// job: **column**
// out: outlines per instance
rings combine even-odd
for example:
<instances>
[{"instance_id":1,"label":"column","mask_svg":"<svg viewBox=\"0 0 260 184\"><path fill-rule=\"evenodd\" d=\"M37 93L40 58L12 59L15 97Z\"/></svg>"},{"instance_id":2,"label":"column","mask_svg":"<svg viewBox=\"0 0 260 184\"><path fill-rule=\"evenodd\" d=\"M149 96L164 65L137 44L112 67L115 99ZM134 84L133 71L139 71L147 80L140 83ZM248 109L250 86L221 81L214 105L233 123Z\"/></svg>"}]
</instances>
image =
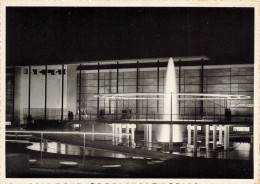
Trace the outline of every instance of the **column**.
<instances>
[{"instance_id":1,"label":"column","mask_svg":"<svg viewBox=\"0 0 260 184\"><path fill-rule=\"evenodd\" d=\"M134 124L132 124L131 127L131 140L133 147L135 144L135 131Z\"/></svg>"},{"instance_id":2,"label":"column","mask_svg":"<svg viewBox=\"0 0 260 184\"><path fill-rule=\"evenodd\" d=\"M229 148L229 127L230 126L226 125L224 127L224 150L228 150Z\"/></svg>"},{"instance_id":3,"label":"column","mask_svg":"<svg viewBox=\"0 0 260 184\"><path fill-rule=\"evenodd\" d=\"M99 88L100 84L100 63L98 63L98 79L97 83L98 81L97 89L97 93L99 96L100 92L100 88L99 90L100 86ZM97 117L100 118L99 103L100 100L98 96L97 98Z\"/></svg>"},{"instance_id":4,"label":"column","mask_svg":"<svg viewBox=\"0 0 260 184\"><path fill-rule=\"evenodd\" d=\"M229 139L230 131L230 125L228 125L227 128L227 145L229 150L230 144L230 137Z\"/></svg>"},{"instance_id":5,"label":"column","mask_svg":"<svg viewBox=\"0 0 260 184\"><path fill-rule=\"evenodd\" d=\"M28 92L28 116L32 115L31 114L30 109L31 111L31 67L29 64L29 85L28 89L29 87Z\"/></svg>"},{"instance_id":6,"label":"column","mask_svg":"<svg viewBox=\"0 0 260 184\"><path fill-rule=\"evenodd\" d=\"M169 148L170 154L173 150L173 126L171 123L169 126Z\"/></svg>"},{"instance_id":7,"label":"column","mask_svg":"<svg viewBox=\"0 0 260 184\"><path fill-rule=\"evenodd\" d=\"M43 148L44 152L47 152L48 145L48 141L46 140L44 140L44 143Z\"/></svg>"},{"instance_id":8,"label":"column","mask_svg":"<svg viewBox=\"0 0 260 184\"><path fill-rule=\"evenodd\" d=\"M15 80L16 72L15 71L16 69L14 65L13 70L13 75L12 79L13 83L13 89L12 87L13 91L12 97L13 99L13 105L12 103L13 107L12 120L11 124L14 125L15 123L15 82L16 84Z\"/></svg>"},{"instance_id":9,"label":"column","mask_svg":"<svg viewBox=\"0 0 260 184\"><path fill-rule=\"evenodd\" d=\"M68 144L65 144L65 154L68 155L69 153Z\"/></svg>"},{"instance_id":10,"label":"column","mask_svg":"<svg viewBox=\"0 0 260 184\"><path fill-rule=\"evenodd\" d=\"M47 120L47 77L48 71L47 73L48 68L47 70L47 65L45 65L45 99L44 114L44 119Z\"/></svg>"},{"instance_id":11,"label":"column","mask_svg":"<svg viewBox=\"0 0 260 184\"><path fill-rule=\"evenodd\" d=\"M197 125L194 125L194 129L193 140L194 147L194 151L197 152L197 144L198 146L197 141Z\"/></svg>"},{"instance_id":12,"label":"column","mask_svg":"<svg viewBox=\"0 0 260 184\"><path fill-rule=\"evenodd\" d=\"M61 143L57 143L57 153L60 154L61 154Z\"/></svg>"},{"instance_id":13,"label":"column","mask_svg":"<svg viewBox=\"0 0 260 184\"><path fill-rule=\"evenodd\" d=\"M216 125L213 125L213 150L217 149L216 148L216 133L217 133L216 129Z\"/></svg>"},{"instance_id":14,"label":"column","mask_svg":"<svg viewBox=\"0 0 260 184\"><path fill-rule=\"evenodd\" d=\"M94 127L94 123L92 123L92 141L96 140L95 139L95 137L94 132L95 134Z\"/></svg>"},{"instance_id":15,"label":"column","mask_svg":"<svg viewBox=\"0 0 260 184\"><path fill-rule=\"evenodd\" d=\"M118 140L118 124L114 124L114 137L115 143L117 146Z\"/></svg>"},{"instance_id":16,"label":"column","mask_svg":"<svg viewBox=\"0 0 260 184\"><path fill-rule=\"evenodd\" d=\"M112 123L112 144L116 143L115 142L115 125L116 124Z\"/></svg>"},{"instance_id":17,"label":"column","mask_svg":"<svg viewBox=\"0 0 260 184\"><path fill-rule=\"evenodd\" d=\"M144 124L144 145L147 149L148 148L148 144L149 134L149 129L148 124Z\"/></svg>"},{"instance_id":18,"label":"column","mask_svg":"<svg viewBox=\"0 0 260 184\"><path fill-rule=\"evenodd\" d=\"M85 150L86 142L86 135L84 132L83 139L83 153L82 151L83 159L83 169L85 169L85 156L86 148Z\"/></svg>"},{"instance_id":19,"label":"column","mask_svg":"<svg viewBox=\"0 0 260 184\"><path fill-rule=\"evenodd\" d=\"M206 125L205 129L206 127L206 130L205 135L206 133L205 138L205 146L207 150L209 147L209 132L210 128L209 125Z\"/></svg>"},{"instance_id":20,"label":"column","mask_svg":"<svg viewBox=\"0 0 260 184\"><path fill-rule=\"evenodd\" d=\"M127 140L126 140L128 147L130 143L130 135L128 135L126 136ZM129 133L129 124L126 124L126 133L130 134Z\"/></svg>"},{"instance_id":21,"label":"column","mask_svg":"<svg viewBox=\"0 0 260 184\"><path fill-rule=\"evenodd\" d=\"M148 134L149 132L148 139L148 145L150 151L152 148L152 124L148 124Z\"/></svg>"},{"instance_id":22,"label":"column","mask_svg":"<svg viewBox=\"0 0 260 184\"><path fill-rule=\"evenodd\" d=\"M81 90L82 84L81 86L82 82L82 73L81 66L83 65L80 64L79 79L79 91L78 96L79 94L79 111L78 109L79 113L79 120L81 120Z\"/></svg>"},{"instance_id":23,"label":"column","mask_svg":"<svg viewBox=\"0 0 260 184\"><path fill-rule=\"evenodd\" d=\"M189 125L187 126L188 136L188 142L187 140L188 145L191 145L191 125Z\"/></svg>"},{"instance_id":24,"label":"column","mask_svg":"<svg viewBox=\"0 0 260 184\"><path fill-rule=\"evenodd\" d=\"M219 144L223 144L222 131L222 125L219 125Z\"/></svg>"},{"instance_id":25,"label":"column","mask_svg":"<svg viewBox=\"0 0 260 184\"><path fill-rule=\"evenodd\" d=\"M126 124L126 133L129 133L129 124Z\"/></svg>"},{"instance_id":26,"label":"column","mask_svg":"<svg viewBox=\"0 0 260 184\"><path fill-rule=\"evenodd\" d=\"M118 124L118 130L119 136L118 134L120 144L122 141L122 124Z\"/></svg>"},{"instance_id":27,"label":"column","mask_svg":"<svg viewBox=\"0 0 260 184\"><path fill-rule=\"evenodd\" d=\"M254 142L254 138L252 134L250 137L250 144L253 144Z\"/></svg>"},{"instance_id":28,"label":"column","mask_svg":"<svg viewBox=\"0 0 260 184\"><path fill-rule=\"evenodd\" d=\"M61 71L62 79L62 87L61 91L62 89L61 100L61 121L63 121L63 115L64 111L63 113L64 109L64 64L62 64L62 73Z\"/></svg>"}]
</instances>

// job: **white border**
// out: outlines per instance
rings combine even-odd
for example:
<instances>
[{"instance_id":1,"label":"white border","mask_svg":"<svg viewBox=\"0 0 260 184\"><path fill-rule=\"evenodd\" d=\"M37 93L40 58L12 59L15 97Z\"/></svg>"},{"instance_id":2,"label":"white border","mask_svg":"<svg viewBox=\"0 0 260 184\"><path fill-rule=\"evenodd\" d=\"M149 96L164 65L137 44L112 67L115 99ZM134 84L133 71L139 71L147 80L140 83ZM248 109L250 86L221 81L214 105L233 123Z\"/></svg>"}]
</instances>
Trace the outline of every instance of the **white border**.
<instances>
[{"instance_id":1,"label":"white border","mask_svg":"<svg viewBox=\"0 0 260 184\"><path fill-rule=\"evenodd\" d=\"M0 116L1 120L0 129L0 149L1 153L0 158L0 183L40 183L38 184L47 183L75 183L73 184L82 183L130 183L128 184L137 183L213 183L223 183L227 184L232 183L256 183L259 179L259 50L259 10L257 1L252 0L232 1L226 2L214 0L208 1L191 0L181 1L159 0L116 0L112 1L108 0L90 0L86 1L82 0L66 1L61 0L61 1L52 0L40 1L35 0L13 1L1 1L1 21L0 30L1 32L0 36L1 62L0 70L1 74L1 92L0 101L1 105ZM123 6L134 7L142 6L159 7L171 6L186 7L255 7L255 64L254 62L255 69L254 100L255 98L254 113L254 153L254 170L255 178L242 180L240 179L167 179L96 179L68 179L70 178L62 179L58 179L54 178L50 179L5 179L5 148L4 144L5 126L5 75L5 7L7 6L83 6L94 6L99 7L110 6L125 7Z\"/></svg>"}]
</instances>

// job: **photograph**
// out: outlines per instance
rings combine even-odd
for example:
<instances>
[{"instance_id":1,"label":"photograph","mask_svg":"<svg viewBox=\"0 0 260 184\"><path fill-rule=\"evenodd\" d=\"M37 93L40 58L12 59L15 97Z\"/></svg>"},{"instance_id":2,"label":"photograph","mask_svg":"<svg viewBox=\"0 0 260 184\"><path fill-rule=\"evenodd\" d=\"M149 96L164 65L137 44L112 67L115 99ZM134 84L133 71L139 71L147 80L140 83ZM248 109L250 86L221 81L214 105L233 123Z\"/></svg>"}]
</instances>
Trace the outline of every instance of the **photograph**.
<instances>
[{"instance_id":1,"label":"photograph","mask_svg":"<svg viewBox=\"0 0 260 184\"><path fill-rule=\"evenodd\" d=\"M242 182L254 180L260 174L255 170L259 160L255 150L260 150L256 137L259 121L256 121L256 83L256 70L259 66L256 55L256 10L254 6L242 7L134 6L22 6L17 5L4 7L5 31L5 77L4 96L5 120L3 140L5 165L3 178L10 179L53 179L58 178L121 179L230 179Z\"/></svg>"}]
</instances>

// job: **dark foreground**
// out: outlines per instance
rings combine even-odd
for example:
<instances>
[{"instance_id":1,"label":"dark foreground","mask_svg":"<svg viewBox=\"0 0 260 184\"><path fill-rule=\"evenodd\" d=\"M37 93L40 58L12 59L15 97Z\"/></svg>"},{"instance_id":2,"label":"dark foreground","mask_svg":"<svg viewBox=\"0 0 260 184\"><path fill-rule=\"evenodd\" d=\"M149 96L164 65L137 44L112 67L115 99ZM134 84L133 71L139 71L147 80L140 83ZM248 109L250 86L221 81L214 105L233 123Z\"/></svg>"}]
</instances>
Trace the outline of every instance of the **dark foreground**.
<instances>
[{"instance_id":1,"label":"dark foreground","mask_svg":"<svg viewBox=\"0 0 260 184\"><path fill-rule=\"evenodd\" d=\"M40 154L36 151L32 151L27 149L25 144L7 143L6 148L6 154L15 153L23 155L31 159L38 159L37 163L29 166L28 172L7 172L6 177L15 178L219 178L242 179L253 179L253 160L229 160L201 158L184 157L180 158L172 158L161 163L152 165L149 165L148 162L160 159L146 160L148 159L133 159L101 157L87 156L85 157L86 163L84 169L82 162L83 156L64 155L49 153L43 153L43 164L39 163ZM79 162L78 166L74 168L63 168L58 163L63 160ZM105 169L101 166L109 164L120 164L122 167L118 169ZM10 160L5 163L8 165Z\"/></svg>"}]
</instances>

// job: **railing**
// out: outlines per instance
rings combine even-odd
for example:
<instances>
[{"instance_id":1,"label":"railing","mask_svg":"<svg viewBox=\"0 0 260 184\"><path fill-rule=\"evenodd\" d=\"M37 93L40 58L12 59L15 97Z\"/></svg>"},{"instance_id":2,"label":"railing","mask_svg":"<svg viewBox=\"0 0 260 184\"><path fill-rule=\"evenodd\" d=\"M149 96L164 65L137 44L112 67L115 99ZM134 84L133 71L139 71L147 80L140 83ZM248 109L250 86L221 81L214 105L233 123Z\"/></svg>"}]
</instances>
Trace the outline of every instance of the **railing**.
<instances>
[{"instance_id":1,"label":"railing","mask_svg":"<svg viewBox=\"0 0 260 184\"><path fill-rule=\"evenodd\" d=\"M116 120L125 121L132 121L136 120L145 121L171 121L171 115L172 117L172 121L198 122L210 122L208 121L217 122L231 122L248 123L246 122L252 123L253 121L253 116L241 115L232 115L228 117L229 116L221 115L205 115L205 116L190 114L169 114L149 113L145 114L139 113L133 113L129 114L125 113L120 113L116 114L91 114L81 115L80 119L78 114L74 115L73 114L73 118L69 119L67 114L63 116L63 121L74 121L72 120L93 121L99 120L106 121ZM61 120L61 116L59 115L55 115L53 116L47 116L46 119L49 120ZM45 116L43 114L42 116L38 116L32 117L34 121L35 120L44 120ZM26 118L25 120L24 120L27 124Z\"/></svg>"},{"instance_id":2,"label":"railing","mask_svg":"<svg viewBox=\"0 0 260 184\"><path fill-rule=\"evenodd\" d=\"M40 155L40 162L42 165L43 157L43 152L48 150L48 145L44 145L44 141L48 140L59 143L69 145L74 143L67 143L64 141L64 135L71 135L70 140L74 135L78 143L81 139L81 145L74 145L83 148L79 150L79 154L83 156L82 162L84 167L85 163L86 141L93 142L96 144L102 143L103 148L99 148L95 147L90 149L100 149L105 150L108 152L115 152L113 153L128 155L125 157L129 158L129 159L137 153L133 154L132 149L133 148L139 149L147 151L145 155L140 154L139 156L141 156L153 158L153 152L169 153L169 145L164 143L156 142L148 142L144 140L136 140L131 139L131 134L123 133L101 133L79 132L69 132L35 131L6 131L7 134L13 134L16 138L21 134L32 134L36 136L39 140L40 148L39 147ZM241 159L241 155L249 155L251 151L243 150L226 150L218 150L207 149L207 151L199 151L200 147L199 145L197 150L194 150L194 148L184 146L182 149L185 148L185 152L178 147L177 147L172 150L174 154L184 156L202 157L209 158L234 159ZM127 151L120 152L120 148L116 151L110 150L105 147L106 144L114 146L127 147ZM55 135L55 137L52 141L52 137L44 136L49 134ZM55 151L61 153L62 149L58 150ZM250 157L245 156L244 160ZM66 153L63 149L66 155L70 153Z\"/></svg>"},{"instance_id":3,"label":"railing","mask_svg":"<svg viewBox=\"0 0 260 184\"><path fill-rule=\"evenodd\" d=\"M110 121L112 120L129 121L139 120L144 121L175 121L196 122L211 122L209 121L216 122L253 122L253 117L251 116L233 115L229 117L228 117L224 115L213 115L201 116L197 115L177 114L160 114L156 113L152 114L145 114L133 113L129 115L122 113L120 114L104 114L97 116L97 114L90 114L86 116L86 120L97 120Z\"/></svg>"},{"instance_id":4,"label":"railing","mask_svg":"<svg viewBox=\"0 0 260 184\"><path fill-rule=\"evenodd\" d=\"M117 145L121 144L123 142L127 142L129 144L122 144L122 145L126 146L131 147L131 141L133 141L131 138L131 134L123 133L101 133L81 132L70 132L50 131L6 131L7 134L14 134L17 139L19 133L20 134L32 134L39 138L40 144L40 164L42 164L43 160L43 152L47 150L48 146L44 146L44 141L46 141L50 140L55 142L59 142L55 140L51 140L52 139L48 136L45 135L50 134L55 135L56 138L62 135L61 139L64 139L64 135L72 135L77 136L77 143L81 138L82 145L76 145L83 148L83 151L81 152L83 156L83 168L85 168L85 153L84 155L86 148L86 141L94 141L98 142L98 140L104 140L103 143L108 143L112 145ZM125 138L121 136L127 136L130 138ZM119 141L117 142L114 144L114 141ZM106 141L106 140L110 140L111 141ZM131 151L129 154L131 155ZM64 142L60 142L61 144L62 143ZM101 149L103 148L98 148Z\"/></svg>"},{"instance_id":5,"label":"railing","mask_svg":"<svg viewBox=\"0 0 260 184\"><path fill-rule=\"evenodd\" d=\"M125 133L100 133L80 132L68 132L48 131L6 131L6 133L14 133L16 136L18 133L33 134L38 134L42 145L42 141L44 140L48 140L48 138L44 137L44 134L55 134L55 136L70 135L83 135L83 142L86 141L94 141L98 143L104 143L109 145L126 147L131 148L136 148L148 151L154 152L158 152L158 147L160 147L160 143L156 142L149 142L142 140L140 140L132 139L131 134ZM129 153L123 153L126 154L135 155L131 153L131 149L128 149ZM160 152L166 152L166 150L162 151L160 148ZM39 148L42 152L43 148L43 147ZM147 155L145 156L152 157L152 155ZM59 141L55 140L53 141L57 142Z\"/></svg>"}]
</instances>

